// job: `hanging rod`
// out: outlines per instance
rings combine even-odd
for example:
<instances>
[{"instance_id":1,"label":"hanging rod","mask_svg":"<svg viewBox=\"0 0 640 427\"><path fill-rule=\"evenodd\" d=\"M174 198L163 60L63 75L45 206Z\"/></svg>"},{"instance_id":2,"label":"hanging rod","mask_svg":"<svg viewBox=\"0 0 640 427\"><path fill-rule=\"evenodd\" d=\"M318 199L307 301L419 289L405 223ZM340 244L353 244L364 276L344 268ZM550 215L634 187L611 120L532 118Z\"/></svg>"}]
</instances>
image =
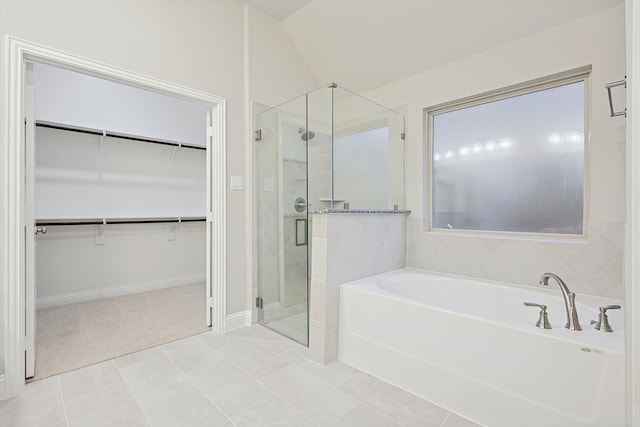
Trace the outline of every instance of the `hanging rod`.
<instances>
[{"instance_id":1,"label":"hanging rod","mask_svg":"<svg viewBox=\"0 0 640 427\"><path fill-rule=\"evenodd\" d=\"M143 137L114 132L76 126L65 125L43 121L36 121L35 126L40 127L89 134L93 135L111 137L141 142L157 144L170 146L187 148L201 150L206 150L206 147L193 144L183 143L167 140L147 138Z\"/></svg>"},{"instance_id":2,"label":"hanging rod","mask_svg":"<svg viewBox=\"0 0 640 427\"><path fill-rule=\"evenodd\" d=\"M172 217L154 218L148 217L150 218L98 218L64 219L36 219L36 226L65 226L88 225L128 224L170 223L204 222L206 222L206 217Z\"/></svg>"},{"instance_id":3,"label":"hanging rod","mask_svg":"<svg viewBox=\"0 0 640 427\"><path fill-rule=\"evenodd\" d=\"M607 90L610 109L610 117L621 116L626 116L626 108L622 111L614 111L611 88L622 86L626 87L626 80L627 79L623 80L606 84L605 87Z\"/></svg>"}]
</instances>

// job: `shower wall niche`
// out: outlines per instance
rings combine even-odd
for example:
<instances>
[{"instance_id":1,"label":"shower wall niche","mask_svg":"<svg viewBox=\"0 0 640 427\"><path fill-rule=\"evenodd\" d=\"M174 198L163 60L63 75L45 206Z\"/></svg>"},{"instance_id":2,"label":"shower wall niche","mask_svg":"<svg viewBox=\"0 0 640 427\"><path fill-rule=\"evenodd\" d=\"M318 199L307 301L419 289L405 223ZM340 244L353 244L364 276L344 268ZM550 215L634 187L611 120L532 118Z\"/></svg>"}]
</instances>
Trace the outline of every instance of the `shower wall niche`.
<instances>
[{"instance_id":1,"label":"shower wall niche","mask_svg":"<svg viewBox=\"0 0 640 427\"><path fill-rule=\"evenodd\" d=\"M311 211L321 211L327 209L403 209L405 204L404 143L404 116L333 84L260 113L254 126L256 133L255 149L256 157L255 183L257 215L257 247L258 314L260 323L303 344L308 345L308 301L311 242Z\"/></svg>"}]
</instances>

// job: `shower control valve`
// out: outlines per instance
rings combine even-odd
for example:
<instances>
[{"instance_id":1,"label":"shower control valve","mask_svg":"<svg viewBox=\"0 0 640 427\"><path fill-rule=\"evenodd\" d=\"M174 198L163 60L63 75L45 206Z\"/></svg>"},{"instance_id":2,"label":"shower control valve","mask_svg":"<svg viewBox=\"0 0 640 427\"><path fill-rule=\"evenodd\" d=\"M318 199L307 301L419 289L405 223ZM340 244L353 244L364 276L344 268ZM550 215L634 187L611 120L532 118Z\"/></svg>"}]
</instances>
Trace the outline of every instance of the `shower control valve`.
<instances>
[{"instance_id":1,"label":"shower control valve","mask_svg":"<svg viewBox=\"0 0 640 427\"><path fill-rule=\"evenodd\" d=\"M294 209L299 213L304 212L305 208L308 206L304 198L300 197L297 197L294 203Z\"/></svg>"},{"instance_id":2,"label":"shower control valve","mask_svg":"<svg viewBox=\"0 0 640 427\"><path fill-rule=\"evenodd\" d=\"M546 305L529 302L523 302L523 306L536 307L540 308L539 317L536 326L539 328L547 329L551 329L551 326L548 320L547 306Z\"/></svg>"}]
</instances>

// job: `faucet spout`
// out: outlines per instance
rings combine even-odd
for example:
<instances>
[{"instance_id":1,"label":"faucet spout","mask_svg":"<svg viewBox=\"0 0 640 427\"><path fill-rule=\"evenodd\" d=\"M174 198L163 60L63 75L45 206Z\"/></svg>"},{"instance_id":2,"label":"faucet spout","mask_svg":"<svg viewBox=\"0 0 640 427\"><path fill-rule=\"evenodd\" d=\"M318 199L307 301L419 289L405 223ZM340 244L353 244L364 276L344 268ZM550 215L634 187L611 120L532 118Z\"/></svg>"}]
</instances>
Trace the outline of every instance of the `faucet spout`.
<instances>
[{"instance_id":1,"label":"faucet spout","mask_svg":"<svg viewBox=\"0 0 640 427\"><path fill-rule=\"evenodd\" d=\"M539 282L541 285L548 286L549 279L553 278L558 284L562 293L565 305L567 321L565 327L571 330L581 331L582 329L580 325L575 304L575 293L570 291L565 283L557 274L547 272L542 275Z\"/></svg>"}]
</instances>

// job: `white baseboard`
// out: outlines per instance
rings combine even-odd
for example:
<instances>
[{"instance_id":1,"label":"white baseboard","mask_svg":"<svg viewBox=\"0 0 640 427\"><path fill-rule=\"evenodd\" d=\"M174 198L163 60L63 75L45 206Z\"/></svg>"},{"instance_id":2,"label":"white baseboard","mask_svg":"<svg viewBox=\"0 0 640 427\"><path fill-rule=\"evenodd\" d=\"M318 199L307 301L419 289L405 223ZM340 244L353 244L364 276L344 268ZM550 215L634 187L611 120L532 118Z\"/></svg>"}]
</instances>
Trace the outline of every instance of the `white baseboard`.
<instances>
[{"instance_id":1,"label":"white baseboard","mask_svg":"<svg viewBox=\"0 0 640 427\"><path fill-rule=\"evenodd\" d=\"M232 314L226 316L226 322L224 330L226 332L243 327L251 326L252 322L252 311L248 310L243 311Z\"/></svg>"},{"instance_id":2,"label":"white baseboard","mask_svg":"<svg viewBox=\"0 0 640 427\"><path fill-rule=\"evenodd\" d=\"M72 293L40 298L36 300L36 309L43 309L60 306L104 299L169 288L173 287L198 283L204 283L206 279L204 274L196 274L198 275L185 276L171 279L146 282L115 287L105 288L81 292Z\"/></svg>"}]
</instances>

